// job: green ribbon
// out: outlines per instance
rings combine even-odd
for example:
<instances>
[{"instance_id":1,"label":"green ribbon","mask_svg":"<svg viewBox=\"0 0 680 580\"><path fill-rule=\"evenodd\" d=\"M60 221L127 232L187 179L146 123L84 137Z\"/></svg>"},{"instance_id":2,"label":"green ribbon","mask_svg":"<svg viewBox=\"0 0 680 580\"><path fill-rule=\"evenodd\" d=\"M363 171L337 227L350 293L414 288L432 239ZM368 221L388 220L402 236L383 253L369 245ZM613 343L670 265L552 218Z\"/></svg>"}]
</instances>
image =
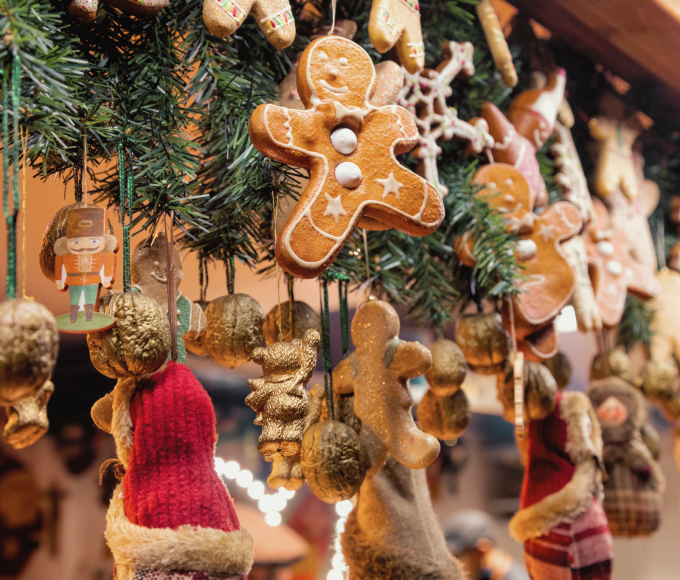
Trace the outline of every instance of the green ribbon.
<instances>
[{"instance_id":1,"label":"green ribbon","mask_svg":"<svg viewBox=\"0 0 680 580\"><path fill-rule=\"evenodd\" d=\"M8 300L16 298L17 288L17 230L16 226L19 209L19 140L20 82L20 58L15 48L13 55L11 82L11 101L13 121L12 160L13 177L12 181L13 197L13 206L11 211L9 205L9 111L10 106L7 82L8 71L4 71L3 78L3 109L2 120L3 142L3 207L7 230L7 257L6 296Z\"/></svg>"},{"instance_id":2,"label":"green ribbon","mask_svg":"<svg viewBox=\"0 0 680 580\"><path fill-rule=\"evenodd\" d=\"M235 291L235 265L234 256L230 255L228 259L227 268L227 282L228 294L233 295Z\"/></svg>"},{"instance_id":3,"label":"green ribbon","mask_svg":"<svg viewBox=\"0 0 680 580\"><path fill-rule=\"evenodd\" d=\"M323 293L322 316L322 356L324 375L325 394L329 415L332 420L335 420L333 385L330 334L330 318L328 292L328 278L322 279Z\"/></svg>"},{"instance_id":4,"label":"green ribbon","mask_svg":"<svg viewBox=\"0 0 680 580\"><path fill-rule=\"evenodd\" d=\"M119 181L120 202L121 220L123 228L123 256L124 260L123 269L123 286L124 292L131 292L130 254L130 231L132 224L133 196L134 186L134 175L132 154L127 146L136 142L136 140L128 135L125 135L118 145ZM127 213L128 221L124 220Z\"/></svg>"}]
</instances>

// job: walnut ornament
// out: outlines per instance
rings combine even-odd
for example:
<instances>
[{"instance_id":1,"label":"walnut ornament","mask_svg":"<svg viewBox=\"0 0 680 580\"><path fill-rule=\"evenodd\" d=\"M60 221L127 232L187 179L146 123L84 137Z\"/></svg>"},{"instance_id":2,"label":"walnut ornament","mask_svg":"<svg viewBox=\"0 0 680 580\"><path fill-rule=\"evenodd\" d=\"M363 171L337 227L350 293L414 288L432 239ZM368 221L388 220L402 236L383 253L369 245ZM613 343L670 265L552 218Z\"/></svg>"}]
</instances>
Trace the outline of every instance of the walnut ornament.
<instances>
[{"instance_id":1,"label":"walnut ornament","mask_svg":"<svg viewBox=\"0 0 680 580\"><path fill-rule=\"evenodd\" d=\"M456 326L456 342L461 349L467 362L471 369L480 374L496 374L503 366L509 355L509 337L503 326L501 315L495 312L476 314L465 314L459 317Z\"/></svg>"},{"instance_id":2,"label":"walnut ornament","mask_svg":"<svg viewBox=\"0 0 680 580\"><path fill-rule=\"evenodd\" d=\"M462 351L458 345L452 341L447 339L440 339L430 345L429 349L432 354L432 365L424 375L429 385L431 391L440 396L451 395L458 391L464 380L467 372L467 367L464 355Z\"/></svg>"},{"instance_id":3,"label":"walnut ornament","mask_svg":"<svg viewBox=\"0 0 680 580\"><path fill-rule=\"evenodd\" d=\"M55 319L51 312L38 302L21 299L14 299L0 303L0 372L0 405L7 407L35 394L50 378L56 362L59 342L58 332Z\"/></svg>"},{"instance_id":4,"label":"walnut ornament","mask_svg":"<svg viewBox=\"0 0 680 580\"><path fill-rule=\"evenodd\" d=\"M541 363L526 361L524 365L524 410L526 422L543 420L555 409L558 389L555 379L547 368ZM506 421L515 423L514 380L513 372L509 371L506 376L505 380L499 389L498 398L504 407L503 416Z\"/></svg>"},{"instance_id":5,"label":"walnut ornament","mask_svg":"<svg viewBox=\"0 0 680 580\"><path fill-rule=\"evenodd\" d=\"M440 440L451 440L459 438L468 427L471 415L467 398L462 388L451 395L439 396L429 388L418 406L417 417L421 427L424 431Z\"/></svg>"},{"instance_id":6,"label":"walnut ornament","mask_svg":"<svg viewBox=\"0 0 680 580\"><path fill-rule=\"evenodd\" d=\"M103 332L91 333L87 334L87 342L92 363L99 372L108 377L113 378L135 377L155 372L166 362L170 348L170 334L169 323L163 307L153 298L138 292L106 294L100 301L100 308L116 319L116 326Z\"/></svg>"},{"instance_id":7,"label":"walnut ornament","mask_svg":"<svg viewBox=\"0 0 680 580\"><path fill-rule=\"evenodd\" d=\"M321 317L307 304L300 301L293 301L292 321L291 319L290 302L285 302L280 305L280 315L279 314L279 307L275 306L265 317L263 330L265 342L268 346L275 343L278 339L279 329L279 316L280 316L281 328L285 341L289 341L294 338L301 339L307 330L311 329L316 331L321 335ZM291 332L291 322L293 331Z\"/></svg>"},{"instance_id":8,"label":"walnut ornament","mask_svg":"<svg viewBox=\"0 0 680 580\"><path fill-rule=\"evenodd\" d=\"M603 368L603 357L599 354L595 356L591 364L590 377L591 381L604 379L610 376L617 377L633 385L635 381L632 369L632 363L627 353L621 349L616 349L606 354L604 361L608 368Z\"/></svg>"},{"instance_id":9,"label":"walnut ornament","mask_svg":"<svg viewBox=\"0 0 680 580\"><path fill-rule=\"evenodd\" d=\"M54 391L53 381L47 380L35 395L21 400L13 406L7 409L8 420L2 434L3 440L16 449L22 449L33 444L47 432L49 425L47 410L47 404L51 395Z\"/></svg>"},{"instance_id":10,"label":"walnut ornament","mask_svg":"<svg viewBox=\"0 0 680 580\"><path fill-rule=\"evenodd\" d=\"M316 351L321 336L314 330L308 330L301 339L295 339L290 342L277 342L265 348L256 348L252 354L253 361L262 366L264 377L248 380L248 385L253 392L244 400L257 414L254 424L264 427L258 442L258 451L265 457L279 453L284 456L293 456L299 452L303 437L305 420L308 410L308 398L305 388L316 367Z\"/></svg>"},{"instance_id":11,"label":"walnut ornament","mask_svg":"<svg viewBox=\"0 0 680 580\"><path fill-rule=\"evenodd\" d=\"M205 347L210 358L222 365L230 368L234 368L249 361L254 350L261 346L264 314L258 302L246 294L228 294L212 301L208 306L206 311L207 321L207 328L205 336Z\"/></svg>"}]
</instances>

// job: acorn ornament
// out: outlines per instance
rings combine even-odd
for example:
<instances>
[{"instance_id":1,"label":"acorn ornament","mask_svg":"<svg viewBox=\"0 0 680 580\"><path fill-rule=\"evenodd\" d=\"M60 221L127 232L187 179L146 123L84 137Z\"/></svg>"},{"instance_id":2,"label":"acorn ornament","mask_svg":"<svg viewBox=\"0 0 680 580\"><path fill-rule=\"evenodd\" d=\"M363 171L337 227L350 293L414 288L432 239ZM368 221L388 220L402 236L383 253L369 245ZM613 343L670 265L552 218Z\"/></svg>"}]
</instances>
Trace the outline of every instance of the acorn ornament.
<instances>
[{"instance_id":1,"label":"acorn ornament","mask_svg":"<svg viewBox=\"0 0 680 580\"><path fill-rule=\"evenodd\" d=\"M87 342L92 363L101 374L111 378L137 377L155 372L166 362L170 348L170 334L169 323L163 307L151 297L138 292L110 293L103 297L99 306L116 320L116 327L101 332L87 334Z\"/></svg>"},{"instance_id":2,"label":"acorn ornament","mask_svg":"<svg viewBox=\"0 0 680 580\"><path fill-rule=\"evenodd\" d=\"M305 388L313 373L316 366L317 347L320 340L320 334L314 330L308 330L301 339L294 339L290 342L279 341L265 348L258 347L252 351L252 361L262 366L264 376L256 379L248 379L248 385L252 392L244 400L257 414L254 424L262 426L263 430L258 442L258 451L265 457L278 453L287 457L296 455L300 450L308 408L308 397Z\"/></svg>"},{"instance_id":3,"label":"acorn ornament","mask_svg":"<svg viewBox=\"0 0 680 580\"><path fill-rule=\"evenodd\" d=\"M228 294L210 302L206 310L207 326L204 342L205 348L211 359L228 368L234 368L251 360L251 353L262 344L264 314L258 302L246 294Z\"/></svg>"},{"instance_id":4,"label":"acorn ornament","mask_svg":"<svg viewBox=\"0 0 680 580\"><path fill-rule=\"evenodd\" d=\"M278 340L279 330L279 319L281 326L281 332L285 341L290 341L295 338L301 339L307 330L311 329L321 333L321 318L309 305L304 302L298 301L293 301L292 315L291 317L290 301L277 305L265 316L263 330L265 342L267 346L273 344Z\"/></svg>"},{"instance_id":5,"label":"acorn ornament","mask_svg":"<svg viewBox=\"0 0 680 580\"><path fill-rule=\"evenodd\" d=\"M474 314L465 314L460 316L456 325L456 343L461 349L468 364L473 371L486 375L495 374L502 369L509 354L509 337L503 325L500 313L494 312Z\"/></svg>"}]
</instances>

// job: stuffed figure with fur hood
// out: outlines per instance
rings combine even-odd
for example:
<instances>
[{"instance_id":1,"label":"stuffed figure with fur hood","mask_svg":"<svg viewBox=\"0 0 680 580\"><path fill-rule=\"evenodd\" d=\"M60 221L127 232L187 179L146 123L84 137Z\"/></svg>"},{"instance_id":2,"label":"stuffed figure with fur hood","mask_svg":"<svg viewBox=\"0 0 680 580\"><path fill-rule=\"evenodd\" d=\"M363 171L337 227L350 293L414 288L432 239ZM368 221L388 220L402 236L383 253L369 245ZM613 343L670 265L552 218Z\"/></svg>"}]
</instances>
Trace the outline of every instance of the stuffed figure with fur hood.
<instances>
[{"instance_id":1,"label":"stuffed figure with fur hood","mask_svg":"<svg viewBox=\"0 0 680 580\"><path fill-rule=\"evenodd\" d=\"M611 576L613 553L613 544L606 517L600 503L602 475L600 465L602 450L602 439L598 422L587 396L579 392L558 392L556 382L544 366L529 362L525 368L526 417L527 425L523 453L525 470L520 502L520 509L510 521L510 532L514 539L525 543L525 562L532 580L609 580ZM514 409L505 403L504 418L514 421Z\"/></svg>"},{"instance_id":2,"label":"stuffed figure with fur hood","mask_svg":"<svg viewBox=\"0 0 680 580\"><path fill-rule=\"evenodd\" d=\"M217 440L214 411L209 395L186 365L166 360L170 345L169 326L164 308L144 293L114 294L110 301L119 303L116 312L117 326L88 342L91 359L100 372L118 380L113 392L96 402L92 410L92 419L99 428L113 435L118 458L106 461L100 470L100 477L110 464L119 481L107 511L106 539L115 561L113 580L245 580L253 561L253 540L247 531L241 529L230 495L214 469L214 453ZM122 347L115 365L102 366L101 360L112 360L111 349L116 346Z\"/></svg>"},{"instance_id":3,"label":"stuffed figure with fur hood","mask_svg":"<svg viewBox=\"0 0 680 580\"><path fill-rule=\"evenodd\" d=\"M601 425L604 444L603 460L608 476L604 486L604 507L613 536L633 537L650 535L658 529L661 519L662 493L664 485L663 473L645 441L644 432L646 415L643 396L638 390L619 378L611 377L593 383L589 395Z\"/></svg>"}]
</instances>

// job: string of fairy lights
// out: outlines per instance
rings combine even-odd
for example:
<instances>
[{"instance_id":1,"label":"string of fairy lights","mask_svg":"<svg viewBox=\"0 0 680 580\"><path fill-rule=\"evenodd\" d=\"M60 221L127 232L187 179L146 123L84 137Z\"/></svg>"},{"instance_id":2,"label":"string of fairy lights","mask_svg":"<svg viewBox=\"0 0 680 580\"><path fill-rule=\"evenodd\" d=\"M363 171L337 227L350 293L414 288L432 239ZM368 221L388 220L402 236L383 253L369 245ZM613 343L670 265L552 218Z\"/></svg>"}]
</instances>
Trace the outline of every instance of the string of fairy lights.
<instances>
[{"instance_id":1,"label":"string of fairy lights","mask_svg":"<svg viewBox=\"0 0 680 580\"><path fill-rule=\"evenodd\" d=\"M256 479L251 471L247 469L242 469L239 463L233 460L225 461L219 457L215 457L215 469L220 477L234 481L240 487L245 490L250 498L258 502L258 507L265 515L265 520L267 524L273 527L280 525L282 521L281 513L286 507L288 503L295 495L295 491L290 491L280 487L275 494L265 493L266 487L264 483ZM338 519L335 524L334 545L333 544L334 554L331 559L331 568L327 576L327 580L346 580L348 568L343 557L340 542L340 536L346 525L347 517L354 507L351 499L334 504Z\"/></svg>"}]
</instances>

